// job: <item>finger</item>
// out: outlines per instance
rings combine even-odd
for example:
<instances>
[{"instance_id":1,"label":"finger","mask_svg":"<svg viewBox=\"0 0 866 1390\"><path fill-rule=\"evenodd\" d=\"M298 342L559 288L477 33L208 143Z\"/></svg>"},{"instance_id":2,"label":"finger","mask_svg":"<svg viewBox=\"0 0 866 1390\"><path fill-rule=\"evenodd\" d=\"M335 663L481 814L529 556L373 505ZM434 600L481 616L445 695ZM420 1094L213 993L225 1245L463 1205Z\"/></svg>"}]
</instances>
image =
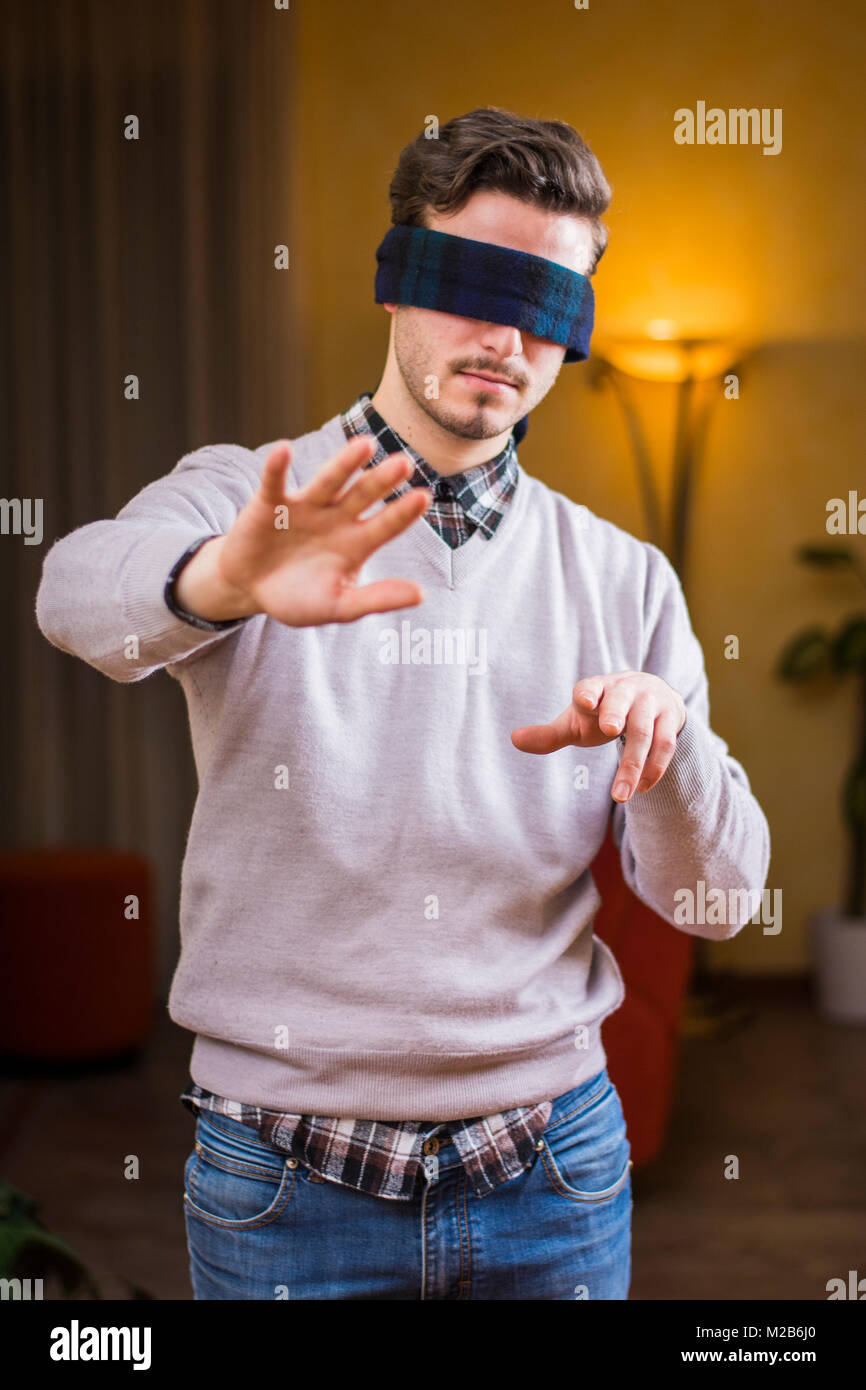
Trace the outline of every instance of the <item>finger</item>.
<instances>
[{"instance_id":1,"label":"finger","mask_svg":"<svg viewBox=\"0 0 866 1390\"><path fill-rule=\"evenodd\" d=\"M663 776L670 762L676 747L678 715L665 709L655 720L654 734L651 748L645 762L643 772L637 786L637 792L642 793L652 788Z\"/></svg>"},{"instance_id":2,"label":"finger","mask_svg":"<svg viewBox=\"0 0 866 1390\"><path fill-rule=\"evenodd\" d=\"M604 692L605 680L603 676L595 676L580 680L573 689L573 698L580 708L588 711L595 709Z\"/></svg>"},{"instance_id":3,"label":"finger","mask_svg":"<svg viewBox=\"0 0 866 1390\"><path fill-rule=\"evenodd\" d=\"M390 455L376 466L364 470L360 478L347 486L337 499L342 512L350 516L357 516L378 500L394 490L397 484L409 476L412 470L412 465L405 454L399 453Z\"/></svg>"},{"instance_id":4,"label":"finger","mask_svg":"<svg viewBox=\"0 0 866 1390\"><path fill-rule=\"evenodd\" d=\"M627 712L625 732L626 740L618 771L616 775L612 794L615 801L625 801L632 795L642 774L646 757L652 745L657 707L654 697L645 693L637 696Z\"/></svg>"},{"instance_id":5,"label":"finger","mask_svg":"<svg viewBox=\"0 0 866 1390\"><path fill-rule=\"evenodd\" d=\"M355 531L352 548L354 553L365 558L378 548L405 530L427 510L432 501L432 494L427 488L413 488L397 499L384 505L373 517L359 523Z\"/></svg>"},{"instance_id":6,"label":"finger","mask_svg":"<svg viewBox=\"0 0 866 1390\"><path fill-rule=\"evenodd\" d=\"M574 744L575 738L574 709L571 705L549 724L530 726L523 726L513 731L511 737L513 745L521 751L537 754L546 754Z\"/></svg>"},{"instance_id":7,"label":"finger","mask_svg":"<svg viewBox=\"0 0 866 1390\"><path fill-rule=\"evenodd\" d=\"M627 717L635 699L635 689L626 681L619 679L613 684L607 684L596 711L600 732L611 737L619 735L625 726Z\"/></svg>"},{"instance_id":8,"label":"finger","mask_svg":"<svg viewBox=\"0 0 866 1390\"><path fill-rule=\"evenodd\" d=\"M288 442L284 441L275 446L265 462L260 479L259 488L260 497L269 505L281 503L286 494L285 489L286 472L291 459L291 449Z\"/></svg>"},{"instance_id":9,"label":"finger","mask_svg":"<svg viewBox=\"0 0 866 1390\"><path fill-rule=\"evenodd\" d=\"M334 500L340 490L355 471L366 464L375 452L376 442L370 435L354 436L332 459L328 461L302 490L303 500L317 506L327 505Z\"/></svg>"},{"instance_id":10,"label":"finger","mask_svg":"<svg viewBox=\"0 0 866 1390\"><path fill-rule=\"evenodd\" d=\"M373 582L359 587L346 589L338 600L335 621L350 622L369 614L390 611L418 605L424 601L425 591L418 585L408 581L392 578Z\"/></svg>"}]
</instances>

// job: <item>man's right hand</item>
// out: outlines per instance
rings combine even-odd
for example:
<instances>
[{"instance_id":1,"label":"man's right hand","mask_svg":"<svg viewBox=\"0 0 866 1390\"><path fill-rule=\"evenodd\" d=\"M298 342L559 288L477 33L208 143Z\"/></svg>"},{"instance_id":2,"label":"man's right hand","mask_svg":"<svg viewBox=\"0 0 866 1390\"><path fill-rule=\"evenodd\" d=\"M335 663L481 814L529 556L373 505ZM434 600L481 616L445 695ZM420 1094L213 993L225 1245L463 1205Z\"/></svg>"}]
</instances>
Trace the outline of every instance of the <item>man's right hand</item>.
<instances>
[{"instance_id":1,"label":"man's right hand","mask_svg":"<svg viewBox=\"0 0 866 1390\"><path fill-rule=\"evenodd\" d=\"M285 493L285 478L292 451L288 443L276 445L264 465L259 490L238 515L228 533L205 543L183 568L174 583L174 598L185 611L214 622L264 613L291 627L353 621L368 614L416 606L424 600L423 590L417 584L394 577L356 586L361 566L378 548L404 531L427 510L432 496L428 489L412 488L363 521L359 516L412 474L412 466L405 454L393 454L346 486L353 473L369 461L376 443L367 435L352 438L305 486L290 494Z\"/></svg>"}]
</instances>

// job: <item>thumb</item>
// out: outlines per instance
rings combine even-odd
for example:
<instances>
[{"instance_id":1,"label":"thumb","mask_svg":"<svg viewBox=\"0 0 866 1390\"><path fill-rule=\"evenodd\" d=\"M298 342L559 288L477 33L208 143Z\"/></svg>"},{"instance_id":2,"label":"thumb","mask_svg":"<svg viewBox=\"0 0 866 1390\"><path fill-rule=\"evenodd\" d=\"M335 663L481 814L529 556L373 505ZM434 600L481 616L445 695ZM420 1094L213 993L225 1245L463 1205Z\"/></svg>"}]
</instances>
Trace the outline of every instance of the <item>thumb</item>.
<instances>
[{"instance_id":1,"label":"thumb","mask_svg":"<svg viewBox=\"0 0 866 1390\"><path fill-rule=\"evenodd\" d=\"M511 737L513 745L521 751L538 754L546 754L574 744L575 736L573 717L573 706L569 705L553 722L543 725L523 726L513 731Z\"/></svg>"}]
</instances>

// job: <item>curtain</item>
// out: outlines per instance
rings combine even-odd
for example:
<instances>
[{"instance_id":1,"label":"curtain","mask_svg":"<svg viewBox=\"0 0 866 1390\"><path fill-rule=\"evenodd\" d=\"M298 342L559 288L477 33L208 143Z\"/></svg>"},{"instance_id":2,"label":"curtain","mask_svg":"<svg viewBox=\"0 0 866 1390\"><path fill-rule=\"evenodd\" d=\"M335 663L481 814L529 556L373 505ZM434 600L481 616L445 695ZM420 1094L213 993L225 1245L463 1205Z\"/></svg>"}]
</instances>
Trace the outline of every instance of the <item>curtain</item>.
<instances>
[{"instance_id":1,"label":"curtain","mask_svg":"<svg viewBox=\"0 0 866 1390\"><path fill-rule=\"evenodd\" d=\"M237 442L249 446L302 432L303 380L292 270L275 269L274 246L292 243L292 12L238 0L66 0L34 6L26 0L6 0L0 20L2 83L0 114L0 208L6 253L0 262L1 495L4 499L42 499L42 543L26 544L23 534L0 534L3 625L0 674L2 837L8 846L64 843L123 847L147 855L156 868L160 984L164 995L176 958L180 869L196 788L183 694L164 671L133 685L120 685L48 644L35 624L34 601L44 554L54 539L87 522L112 515L146 483L168 472L183 454L206 443ZM125 378L138 377L140 399L125 399ZM125 139L131 115L138 119L138 139Z\"/></svg>"}]
</instances>

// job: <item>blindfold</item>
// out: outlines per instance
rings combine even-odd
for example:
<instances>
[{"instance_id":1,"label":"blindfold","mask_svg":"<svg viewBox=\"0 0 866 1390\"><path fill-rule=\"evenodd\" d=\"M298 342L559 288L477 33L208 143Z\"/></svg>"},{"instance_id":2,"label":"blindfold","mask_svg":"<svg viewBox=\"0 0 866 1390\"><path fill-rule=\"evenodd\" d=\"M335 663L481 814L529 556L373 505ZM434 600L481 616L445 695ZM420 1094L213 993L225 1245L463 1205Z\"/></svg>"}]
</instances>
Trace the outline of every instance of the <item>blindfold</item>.
<instances>
[{"instance_id":1,"label":"blindfold","mask_svg":"<svg viewBox=\"0 0 866 1390\"><path fill-rule=\"evenodd\" d=\"M376 251L375 302L411 305L483 321L509 325L565 346L564 363L587 360L594 313L594 295L588 278L562 265L526 252L413 225L397 224L389 229ZM513 428L516 442L524 436L528 422L526 416Z\"/></svg>"}]
</instances>

